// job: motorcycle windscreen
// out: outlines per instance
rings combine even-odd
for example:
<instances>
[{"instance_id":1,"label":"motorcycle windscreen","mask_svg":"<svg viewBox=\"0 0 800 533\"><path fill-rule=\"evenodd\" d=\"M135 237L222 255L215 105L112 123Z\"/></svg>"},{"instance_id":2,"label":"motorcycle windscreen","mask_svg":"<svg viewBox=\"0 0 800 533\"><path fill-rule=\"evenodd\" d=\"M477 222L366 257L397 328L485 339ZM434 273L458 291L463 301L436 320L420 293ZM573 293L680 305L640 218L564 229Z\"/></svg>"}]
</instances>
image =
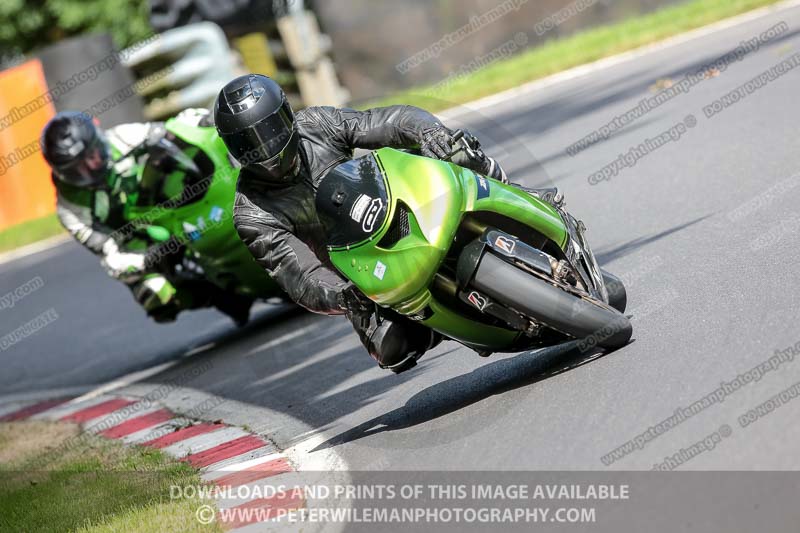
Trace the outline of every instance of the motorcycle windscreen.
<instances>
[{"instance_id":1,"label":"motorcycle windscreen","mask_svg":"<svg viewBox=\"0 0 800 533\"><path fill-rule=\"evenodd\" d=\"M137 205L157 205L169 202L171 208L177 208L201 200L207 192L215 173L214 163L203 151L178 139L171 140L161 139L158 143L148 148L148 156L145 161L140 184Z\"/></svg>"},{"instance_id":2,"label":"motorcycle windscreen","mask_svg":"<svg viewBox=\"0 0 800 533\"><path fill-rule=\"evenodd\" d=\"M316 206L319 217L327 236L327 245L334 248L354 245L368 239L382 227L387 216L389 199L384 179L374 157L369 155L340 164L330 171L319 185L316 195Z\"/></svg>"}]
</instances>

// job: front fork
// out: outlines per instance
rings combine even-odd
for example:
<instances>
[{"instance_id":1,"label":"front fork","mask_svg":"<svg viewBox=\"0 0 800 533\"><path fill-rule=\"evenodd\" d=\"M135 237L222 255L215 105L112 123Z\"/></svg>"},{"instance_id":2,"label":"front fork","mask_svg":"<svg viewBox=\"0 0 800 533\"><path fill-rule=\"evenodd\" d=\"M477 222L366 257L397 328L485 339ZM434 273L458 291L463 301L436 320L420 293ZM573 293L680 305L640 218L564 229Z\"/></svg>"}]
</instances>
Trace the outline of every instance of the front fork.
<instances>
[{"instance_id":1,"label":"front fork","mask_svg":"<svg viewBox=\"0 0 800 533\"><path fill-rule=\"evenodd\" d=\"M569 236L565 252L567 259L575 272L580 276L590 296L595 299L607 304L609 299L602 273L596 259L585 237L586 228L583 222L575 218L567 212L560 210L561 215L567 229Z\"/></svg>"}]
</instances>

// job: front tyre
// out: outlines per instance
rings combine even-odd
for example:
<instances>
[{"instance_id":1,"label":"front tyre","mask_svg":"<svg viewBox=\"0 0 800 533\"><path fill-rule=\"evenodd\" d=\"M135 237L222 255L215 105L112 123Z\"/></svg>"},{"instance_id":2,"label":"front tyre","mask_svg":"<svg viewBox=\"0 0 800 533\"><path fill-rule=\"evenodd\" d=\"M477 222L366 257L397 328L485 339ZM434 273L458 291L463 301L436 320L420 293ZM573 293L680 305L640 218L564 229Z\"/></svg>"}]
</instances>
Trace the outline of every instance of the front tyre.
<instances>
[{"instance_id":1,"label":"front tyre","mask_svg":"<svg viewBox=\"0 0 800 533\"><path fill-rule=\"evenodd\" d=\"M617 349L627 344L632 334L632 326L628 318L616 310L603 307L575 296L530 274L490 253L486 253L482 258L473 280L474 288L500 303L504 304L554 329L577 339L590 339L599 346L609 349Z\"/></svg>"},{"instance_id":2,"label":"front tyre","mask_svg":"<svg viewBox=\"0 0 800 533\"><path fill-rule=\"evenodd\" d=\"M608 293L609 301L609 305L617 310L621 313L625 312L627 304L627 294L626 289L621 279L607 271L601 269L602 276Z\"/></svg>"}]
</instances>

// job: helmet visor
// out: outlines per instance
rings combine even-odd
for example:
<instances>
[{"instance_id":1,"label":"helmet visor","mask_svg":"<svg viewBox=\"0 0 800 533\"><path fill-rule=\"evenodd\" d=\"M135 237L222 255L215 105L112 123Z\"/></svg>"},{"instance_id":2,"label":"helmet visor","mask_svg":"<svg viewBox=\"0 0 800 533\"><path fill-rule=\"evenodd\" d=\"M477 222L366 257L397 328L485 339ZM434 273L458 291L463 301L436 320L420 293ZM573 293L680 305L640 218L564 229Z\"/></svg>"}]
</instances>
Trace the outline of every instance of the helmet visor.
<instances>
[{"instance_id":1,"label":"helmet visor","mask_svg":"<svg viewBox=\"0 0 800 533\"><path fill-rule=\"evenodd\" d=\"M244 166L265 162L271 160L282 153L288 144L294 132L294 117L288 102L284 102L280 108L275 112L253 125L235 133L222 135L224 141L231 154Z\"/></svg>"},{"instance_id":2,"label":"helmet visor","mask_svg":"<svg viewBox=\"0 0 800 533\"><path fill-rule=\"evenodd\" d=\"M297 173L299 162L298 152L299 134L295 131L290 137L288 142L281 152L267 160L254 163L250 168L258 167L258 173L275 182L284 182L291 181Z\"/></svg>"},{"instance_id":3,"label":"helmet visor","mask_svg":"<svg viewBox=\"0 0 800 533\"><path fill-rule=\"evenodd\" d=\"M54 169L56 176L63 181L70 184L78 187L95 189L107 186L107 180L110 169L110 158L108 150L104 143L98 142L91 147L84 151L81 157L66 165L62 165Z\"/></svg>"}]
</instances>

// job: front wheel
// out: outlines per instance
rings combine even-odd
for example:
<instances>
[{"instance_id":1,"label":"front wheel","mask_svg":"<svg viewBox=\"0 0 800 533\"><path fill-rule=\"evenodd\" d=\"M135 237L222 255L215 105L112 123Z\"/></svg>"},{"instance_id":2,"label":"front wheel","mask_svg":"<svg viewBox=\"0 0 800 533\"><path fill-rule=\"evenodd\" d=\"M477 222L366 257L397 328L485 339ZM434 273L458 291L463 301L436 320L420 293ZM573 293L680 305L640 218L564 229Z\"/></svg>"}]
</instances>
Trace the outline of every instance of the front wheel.
<instances>
[{"instance_id":1,"label":"front wheel","mask_svg":"<svg viewBox=\"0 0 800 533\"><path fill-rule=\"evenodd\" d=\"M601 269L602 276L608 293L609 301L609 305L617 310L621 313L625 312L627 304L627 294L626 289L621 279L607 271Z\"/></svg>"},{"instance_id":2,"label":"front wheel","mask_svg":"<svg viewBox=\"0 0 800 533\"><path fill-rule=\"evenodd\" d=\"M500 303L504 304L554 329L577 339L593 339L596 344L607 349L617 349L627 344L632 334L632 326L628 318L615 309L606 308L575 296L530 274L490 253L485 253L473 278L473 287Z\"/></svg>"}]
</instances>

